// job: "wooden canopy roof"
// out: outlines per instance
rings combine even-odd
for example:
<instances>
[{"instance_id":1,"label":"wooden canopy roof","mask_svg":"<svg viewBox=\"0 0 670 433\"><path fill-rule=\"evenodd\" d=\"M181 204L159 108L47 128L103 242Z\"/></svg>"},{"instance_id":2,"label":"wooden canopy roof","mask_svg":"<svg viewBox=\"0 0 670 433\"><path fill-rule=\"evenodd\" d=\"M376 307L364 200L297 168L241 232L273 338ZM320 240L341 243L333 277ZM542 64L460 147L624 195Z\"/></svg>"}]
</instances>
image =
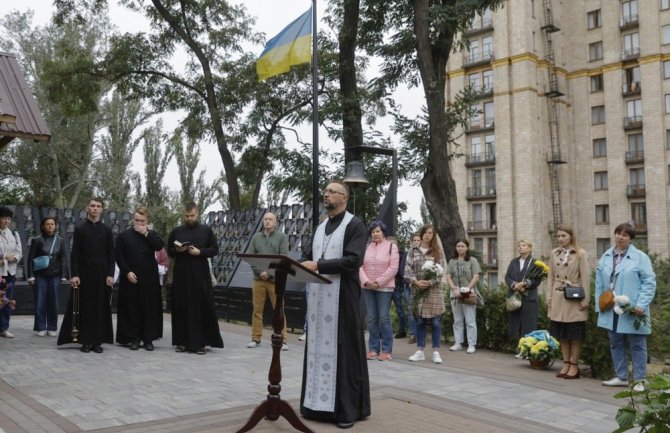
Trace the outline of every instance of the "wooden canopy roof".
<instances>
[{"instance_id":1,"label":"wooden canopy roof","mask_svg":"<svg viewBox=\"0 0 670 433\"><path fill-rule=\"evenodd\" d=\"M15 56L9 53L0 52L0 150L16 137L38 141L48 141L51 135L48 127L38 107L35 99L20 69Z\"/></svg>"}]
</instances>

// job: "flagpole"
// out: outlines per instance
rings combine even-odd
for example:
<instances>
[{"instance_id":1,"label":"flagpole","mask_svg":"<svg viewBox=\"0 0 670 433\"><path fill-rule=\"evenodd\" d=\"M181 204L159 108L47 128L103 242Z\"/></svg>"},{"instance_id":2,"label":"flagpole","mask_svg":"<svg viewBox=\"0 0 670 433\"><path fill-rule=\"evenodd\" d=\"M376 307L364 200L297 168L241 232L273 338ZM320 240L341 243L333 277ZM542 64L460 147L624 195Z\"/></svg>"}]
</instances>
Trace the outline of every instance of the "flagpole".
<instances>
[{"instance_id":1,"label":"flagpole","mask_svg":"<svg viewBox=\"0 0 670 433\"><path fill-rule=\"evenodd\" d=\"M319 127L318 104L318 57L317 50L318 46L317 41L318 34L317 27L317 0L312 0L312 86L313 96L312 101L313 111L312 115L313 129L313 137L312 192L312 232L313 234L319 223L319 198L320 194L319 181Z\"/></svg>"}]
</instances>

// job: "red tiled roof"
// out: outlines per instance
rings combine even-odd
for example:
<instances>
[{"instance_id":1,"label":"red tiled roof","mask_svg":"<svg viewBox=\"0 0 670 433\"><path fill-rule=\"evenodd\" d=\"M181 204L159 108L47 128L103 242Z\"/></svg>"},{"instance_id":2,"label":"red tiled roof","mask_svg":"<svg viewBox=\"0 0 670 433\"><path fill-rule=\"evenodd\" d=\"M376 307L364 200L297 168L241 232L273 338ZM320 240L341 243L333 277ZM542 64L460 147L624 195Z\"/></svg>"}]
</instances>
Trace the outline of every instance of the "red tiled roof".
<instances>
[{"instance_id":1,"label":"red tiled roof","mask_svg":"<svg viewBox=\"0 0 670 433\"><path fill-rule=\"evenodd\" d=\"M9 53L0 52L0 149L17 137L39 141L48 141L51 135L48 127L38 107L35 99L22 74L15 56Z\"/></svg>"}]
</instances>

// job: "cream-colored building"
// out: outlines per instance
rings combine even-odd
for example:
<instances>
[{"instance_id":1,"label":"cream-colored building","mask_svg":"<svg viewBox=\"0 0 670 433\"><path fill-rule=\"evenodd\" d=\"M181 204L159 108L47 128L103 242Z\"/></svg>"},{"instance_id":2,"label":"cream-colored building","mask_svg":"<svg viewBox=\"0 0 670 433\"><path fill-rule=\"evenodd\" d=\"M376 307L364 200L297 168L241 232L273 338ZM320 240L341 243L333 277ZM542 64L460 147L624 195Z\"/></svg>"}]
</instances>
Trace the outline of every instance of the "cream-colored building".
<instances>
[{"instance_id":1,"label":"cream-colored building","mask_svg":"<svg viewBox=\"0 0 670 433\"><path fill-rule=\"evenodd\" d=\"M516 240L524 238L534 241L534 257L547 256L553 245L553 230L559 221L574 227L578 243L588 252L592 265L611 242L613 229L618 223L630 221L637 227L639 241L647 244L650 251L667 257L670 250L668 212L670 157L670 0L587 0L581 1L509 0L502 9L476 17L468 34L470 50L452 54L447 67L447 100L451 100L468 84L479 90L476 102L480 114L473 116L453 151L465 154L451 162L458 189L459 205L472 248L482 251L485 263L493 268L487 276L490 285L502 281L509 261L516 256Z\"/></svg>"}]
</instances>

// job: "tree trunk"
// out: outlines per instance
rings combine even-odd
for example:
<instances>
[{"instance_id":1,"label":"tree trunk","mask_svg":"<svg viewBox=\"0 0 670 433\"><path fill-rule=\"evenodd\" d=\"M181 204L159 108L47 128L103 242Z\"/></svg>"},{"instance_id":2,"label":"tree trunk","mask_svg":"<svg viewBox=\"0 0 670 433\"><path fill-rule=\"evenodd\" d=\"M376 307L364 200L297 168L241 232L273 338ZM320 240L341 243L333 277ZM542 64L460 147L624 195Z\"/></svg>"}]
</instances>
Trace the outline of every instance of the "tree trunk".
<instances>
[{"instance_id":1,"label":"tree trunk","mask_svg":"<svg viewBox=\"0 0 670 433\"><path fill-rule=\"evenodd\" d=\"M342 101L343 129L343 140L345 151L345 163L357 159L358 153L349 149L363 145L363 138L361 117L362 116L357 87L355 56L357 44L357 34L360 10L360 0L344 0L344 11L342 27L339 34L339 68L340 90Z\"/></svg>"},{"instance_id":2,"label":"tree trunk","mask_svg":"<svg viewBox=\"0 0 670 433\"><path fill-rule=\"evenodd\" d=\"M458 206L455 183L450 171L448 150L445 109L446 64L450 49L432 49L430 35L429 0L413 0L414 12L414 26L417 48L417 60L427 104L429 127L429 148L427 169L421 181L421 185L427 205L446 252L451 251L457 239L466 237ZM453 39L452 35L441 35L449 40Z\"/></svg>"}]
</instances>

